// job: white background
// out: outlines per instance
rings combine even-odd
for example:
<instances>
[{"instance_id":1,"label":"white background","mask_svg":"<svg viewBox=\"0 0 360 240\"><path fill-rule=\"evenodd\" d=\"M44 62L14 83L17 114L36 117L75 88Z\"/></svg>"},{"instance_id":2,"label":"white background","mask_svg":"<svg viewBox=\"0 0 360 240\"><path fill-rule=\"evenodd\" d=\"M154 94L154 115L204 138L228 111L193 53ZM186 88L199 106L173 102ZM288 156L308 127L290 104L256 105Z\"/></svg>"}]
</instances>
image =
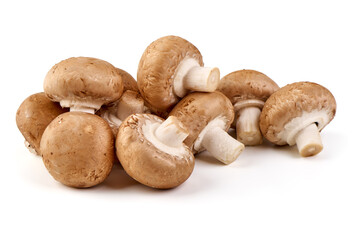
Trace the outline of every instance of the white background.
<instances>
[{"instance_id":1,"label":"white background","mask_svg":"<svg viewBox=\"0 0 360 240\"><path fill-rule=\"evenodd\" d=\"M360 175L358 105L360 73L360 13L355 1L153 1L33 1L0 1L0 16L1 120L0 239L195 239L360 239ZM54 181L43 165L41 158L31 155L23 144L23 137L16 128L15 115L17 108L26 97L42 90L42 82L46 73L56 63L71 56L88 56L104 59L136 76L137 65L145 47L157 38L170 34L181 36L196 45L203 54L205 65L219 67L222 76L239 69L254 69L265 73L281 86L297 81L314 81L327 87L335 96L338 106L337 116L322 132L324 149L319 155L306 159L299 157L295 148L274 146L267 143L259 147L248 147L236 162L228 166L221 165L205 153L197 157L196 166L189 180L176 189L164 191L150 189L131 180L119 167L115 167L109 178L100 186L83 190L68 188Z\"/></svg>"}]
</instances>

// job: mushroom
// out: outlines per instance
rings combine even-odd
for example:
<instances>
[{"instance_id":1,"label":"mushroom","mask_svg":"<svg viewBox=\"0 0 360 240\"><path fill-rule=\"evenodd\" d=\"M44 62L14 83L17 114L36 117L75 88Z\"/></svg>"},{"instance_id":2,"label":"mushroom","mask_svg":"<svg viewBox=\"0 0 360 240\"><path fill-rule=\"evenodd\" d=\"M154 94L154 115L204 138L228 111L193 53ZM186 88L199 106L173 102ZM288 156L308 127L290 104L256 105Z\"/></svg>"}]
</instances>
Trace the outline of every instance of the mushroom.
<instances>
[{"instance_id":1,"label":"mushroom","mask_svg":"<svg viewBox=\"0 0 360 240\"><path fill-rule=\"evenodd\" d=\"M107 121L112 129L114 136L116 136L120 125L126 118L132 114L139 113L148 113L149 109L144 105L144 101L139 92L137 92L130 90L126 90L118 101L114 102L107 106L103 106L98 112L97 114Z\"/></svg>"},{"instance_id":2,"label":"mushroom","mask_svg":"<svg viewBox=\"0 0 360 240\"><path fill-rule=\"evenodd\" d=\"M192 149L195 154L205 149L209 151L214 157L225 164L229 164L235 160L240 154L244 148L244 145L230 136L227 132L234 119L234 112L233 107L229 99L223 94L219 92L205 93L195 92L197 93L191 93L181 100L168 115L177 117L189 131L189 136L185 139L184 143Z\"/></svg>"},{"instance_id":3,"label":"mushroom","mask_svg":"<svg viewBox=\"0 0 360 240\"><path fill-rule=\"evenodd\" d=\"M60 102L61 107L69 107L71 111L83 111L93 113L100 108L103 104L107 104L115 101L119 99L123 91L123 85L121 77L116 68L109 63L100 59L85 57L74 57L62 61L51 68L47 74L44 81L44 90L46 95L53 101Z\"/></svg>"},{"instance_id":4,"label":"mushroom","mask_svg":"<svg viewBox=\"0 0 360 240\"><path fill-rule=\"evenodd\" d=\"M44 131L48 124L55 118L59 115L67 111L66 109L62 109L60 105L51 101L51 100L47 98L43 92L37 93L30 96L24 100L18 109L16 115L16 123L18 128L24 137L25 139L25 144L30 151L35 154L40 154L40 141Z\"/></svg>"},{"instance_id":5,"label":"mushroom","mask_svg":"<svg viewBox=\"0 0 360 240\"><path fill-rule=\"evenodd\" d=\"M334 118L336 110L336 102L334 97L328 89L318 84L310 82L297 82L285 86L277 91L269 97L264 106L260 118L260 128L265 138L278 145L283 145L288 144L291 146L296 144L300 155L304 157L312 156L318 154L323 148L322 142L319 132Z\"/></svg>"},{"instance_id":6,"label":"mushroom","mask_svg":"<svg viewBox=\"0 0 360 240\"><path fill-rule=\"evenodd\" d=\"M82 112L69 112L60 115L53 120L44 131L40 144L40 148L44 164L51 175L56 180L67 186L79 188L85 188L94 186L104 181L112 169L115 154L114 147L114 138L111 129L105 120L96 115Z\"/></svg>"},{"instance_id":7,"label":"mushroom","mask_svg":"<svg viewBox=\"0 0 360 240\"><path fill-rule=\"evenodd\" d=\"M132 114L121 125L116 140L116 150L117 156L126 172L133 178L144 185L155 188L163 189L172 188L178 186L188 179L192 172L194 167L194 157L191 151L183 142L188 135L188 131L184 127L175 117L170 117L165 121L161 118L155 115L149 114Z\"/></svg>"},{"instance_id":8,"label":"mushroom","mask_svg":"<svg viewBox=\"0 0 360 240\"><path fill-rule=\"evenodd\" d=\"M140 92L139 91L136 80L127 72L126 71L119 68L116 68L116 69L118 73L121 77L123 82L124 90L122 91L131 90L136 92Z\"/></svg>"},{"instance_id":9,"label":"mushroom","mask_svg":"<svg viewBox=\"0 0 360 240\"><path fill-rule=\"evenodd\" d=\"M259 119L262 107L269 96L274 92L279 89L278 85L266 75L260 72L252 70L239 70L231 73L222 78L217 89L226 95L231 101L234 106L235 118L234 124L237 132L237 139L246 145L257 145L261 144L263 138L259 128Z\"/></svg>"},{"instance_id":10,"label":"mushroom","mask_svg":"<svg viewBox=\"0 0 360 240\"><path fill-rule=\"evenodd\" d=\"M202 56L197 48L185 39L175 36L165 36L153 42L148 46L143 54L139 63L137 76L138 86L142 96L150 106L152 111L157 112L169 112L172 107L183 97L190 91L195 91L212 92L216 90L220 77L219 68L203 67L203 63Z\"/></svg>"}]
</instances>

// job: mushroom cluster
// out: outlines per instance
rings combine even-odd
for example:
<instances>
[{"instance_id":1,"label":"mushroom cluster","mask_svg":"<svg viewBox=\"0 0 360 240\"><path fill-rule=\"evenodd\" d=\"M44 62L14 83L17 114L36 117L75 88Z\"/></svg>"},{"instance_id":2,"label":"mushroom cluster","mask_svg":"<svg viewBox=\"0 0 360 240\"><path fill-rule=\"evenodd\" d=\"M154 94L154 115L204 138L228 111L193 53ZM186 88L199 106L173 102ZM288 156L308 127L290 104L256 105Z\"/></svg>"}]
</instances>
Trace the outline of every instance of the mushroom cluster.
<instances>
[{"instance_id":1,"label":"mushroom cluster","mask_svg":"<svg viewBox=\"0 0 360 240\"><path fill-rule=\"evenodd\" d=\"M167 36L156 40L147 47L139 62L136 80L128 73L103 60L86 57L73 57L55 64L48 72L44 80L44 92L32 95L25 99L18 109L16 116L16 123L25 140L25 144L31 152L41 156L45 166L54 179L67 186L78 188L85 188L97 185L104 181L110 173L114 163L120 163L126 173L140 183L153 188L164 189L177 187L188 179L194 170L195 159L194 154L206 150L216 159L225 164L229 164L238 159L245 146L254 146L262 144L264 138L277 145L296 145L301 156L306 157L318 154L323 148L320 132L334 117L336 110L336 100L329 90L318 84L310 82L296 82L280 88L275 82L263 73L252 70L240 70L232 72L220 79L219 69L215 67L205 67L201 53L192 43L180 37L174 36ZM236 129L236 139L227 133L231 127Z\"/></svg>"}]
</instances>

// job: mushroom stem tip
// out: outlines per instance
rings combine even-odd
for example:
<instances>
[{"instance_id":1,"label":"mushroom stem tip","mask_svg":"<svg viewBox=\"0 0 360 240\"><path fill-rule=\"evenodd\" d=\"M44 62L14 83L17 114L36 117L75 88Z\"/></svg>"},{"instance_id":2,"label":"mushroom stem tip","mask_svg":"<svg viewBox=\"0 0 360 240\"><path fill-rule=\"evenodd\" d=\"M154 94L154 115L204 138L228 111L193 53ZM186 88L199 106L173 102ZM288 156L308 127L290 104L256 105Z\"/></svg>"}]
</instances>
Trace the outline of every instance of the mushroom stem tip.
<instances>
[{"instance_id":1,"label":"mushroom stem tip","mask_svg":"<svg viewBox=\"0 0 360 240\"><path fill-rule=\"evenodd\" d=\"M236 160L243 150L245 146L240 142L233 138L225 131L219 127L214 127L216 128L209 129L204 136L201 145L208 151L217 159L225 164L229 164Z\"/></svg>"},{"instance_id":2,"label":"mushroom stem tip","mask_svg":"<svg viewBox=\"0 0 360 240\"><path fill-rule=\"evenodd\" d=\"M323 147L320 134L318 129L315 123L313 123L303 129L297 134L296 139L296 144L299 152L302 157L306 157L313 156L317 154L322 151Z\"/></svg>"},{"instance_id":3,"label":"mushroom stem tip","mask_svg":"<svg viewBox=\"0 0 360 240\"><path fill-rule=\"evenodd\" d=\"M181 145L186 138L189 134L187 130L176 117L172 116L169 116L155 131L155 136L163 143L169 146L171 146L175 147Z\"/></svg>"},{"instance_id":4,"label":"mushroom stem tip","mask_svg":"<svg viewBox=\"0 0 360 240\"><path fill-rule=\"evenodd\" d=\"M181 61L179 65L174 76L174 88L175 94L179 97L183 97L190 91L212 92L216 90L220 80L220 73L218 68L201 67L196 59L192 58L186 58Z\"/></svg>"},{"instance_id":5,"label":"mushroom stem tip","mask_svg":"<svg viewBox=\"0 0 360 240\"><path fill-rule=\"evenodd\" d=\"M216 90L218 86L220 79L220 72L218 68L202 67L198 66L190 69L188 73L186 74L184 78L185 86L188 90L197 91L208 92L212 92Z\"/></svg>"}]
</instances>

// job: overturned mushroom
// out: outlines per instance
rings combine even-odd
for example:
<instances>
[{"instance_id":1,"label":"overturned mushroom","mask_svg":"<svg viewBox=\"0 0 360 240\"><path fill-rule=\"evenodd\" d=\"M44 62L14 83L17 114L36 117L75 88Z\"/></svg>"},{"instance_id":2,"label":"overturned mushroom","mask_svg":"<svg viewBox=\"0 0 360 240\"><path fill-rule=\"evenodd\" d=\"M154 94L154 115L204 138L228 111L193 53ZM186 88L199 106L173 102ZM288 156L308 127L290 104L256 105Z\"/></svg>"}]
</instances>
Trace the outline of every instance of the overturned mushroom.
<instances>
[{"instance_id":1,"label":"overturned mushroom","mask_svg":"<svg viewBox=\"0 0 360 240\"><path fill-rule=\"evenodd\" d=\"M100 59L85 57L74 57L62 61L52 67L47 74L44 81L44 93L53 101L60 102L61 107L69 107L71 111L83 111L93 113L103 105L113 102L119 99L123 91L123 85L121 77L116 68L109 63Z\"/></svg>"},{"instance_id":2,"label":"overturned mushroom","mask_svg":"<svg viewBox=\"0 0 360 240\"><path fill-rule=\"evenodd\" d=\"M116 136L120 125L126 118L132 114L141 113L149 113L149 109L145 106L145 102L139 93L131 90L126 90L123 94L119 100L107 106L103 106L97 114L107 121L112 129L114 136Z\"/></svg>"},{"instance_id":3,"label":"overturned mushroom","mask_svg":"<svg viewBox=\"0 0 360 240\"><path fill-rule=\"evenodd\" d=\"M53 120L44 131L40 144L40 149L45 166L54 179L65 185L78 188L85 188L94 186L104 181L110 172L113 165L115 153L114 148L114 138L110 128L106 121L98 116L92 114L81 112L69 112L60 115Z\"/></svg>"},{"instance_id":4,"label":"overturned mushroom","mask_svg":"<svg viewBox=\"0 0 360 240\"><path fill-rule=\"evenodd\" d=\"M45 129L51 121L59 115L66 112L66 109L62 109L60 105L51 101L51 100L47 98L43 92L37 93L30 96L24 100L18 109L16 115L16 123L18 128L24 137L25 139L25 145L29 148L30 152L36 154L40 154L40 141L42 136Z\"/></svg>"},{"instance_id":5,"label":"overturned mushroom","mask_svg":"<svg viewBox=\"0 0 360 240\"><path fill-rule=\"evenodd\" d=\"M205 149L209 151L214 157L225 164L229 164L235 160L240 154L244 148L244 145L240 142L232 138L227 132L234 119L234 112L233 107L229 99L223 94L219 92L215 92L211 93L191 93L181 100L168 115L177 117L189 131L189 136L185 139L184 143L192 149L195 154Z\"/></svg>"},{"instance_id":6,"label":"overturned mushroom","mask_svg":"<svg viewBox=\"0 0 360 240\"><path fill-rule=\"evenodd\" d=\"M334 97L328 89L318 84L310 82L299 82L287 85L277 91L269 97L264 106L260 118L260 128L265 138L278 145L296 145L301 156L306 157L318 154L323 148L321 138L319 133L334 117L336 110L336 102Z\"/></svg>"},{"instance_id":7,"label":"overturned mushroom","mask_svg":"<svg viewBox=\"0 0 360 240\"><path fill-rule=\"evenodd\" d=\"M176 36L165 36L151 43L146 49L141 58L138 68L137 78L139 89L146 102L148 102L154 112L168 111L173 106L190 91L212 92L216 90L220 76L219 69L215 68L203 67L203 62L202 57L199 51L196 47L186 40Z\"/></svg>"},{"instance_id":8,"label":"overturned mushroom","mask_svg":"<svg viewBox=\"0 0 360 240\"><path fill-rule=\"evenodd\" d=\"M165 121L160 117L150 114L135 114L128 117L119 128L119 133L116 139L116 150L117 156L126 172L132 177L139 182L150 187L164 189L176 187L184 182L192 173L194 166L194 157L191 151L183 142L188 135L187 131L181 123L174 117L170 117Z\"/></svg>"},{"instance_id":9,"label":"overturned mushroom","mask_svg":"<svg viewBox=\"0 0 360 240\"><path fill-rule=\"evenodd\" d=\"M252 70L240 70L231 73L222 78L218 87L218 90L225 94L231 101L234 106L235 116L234 124L236 128L237 135L237 139L246 145L257 145L262 143L262 135L259 128L259 119L262 107L269 96L274 92L279 89L278 85L272 80L264 74L260 72Z\"/></svg>"}]
</instances>

